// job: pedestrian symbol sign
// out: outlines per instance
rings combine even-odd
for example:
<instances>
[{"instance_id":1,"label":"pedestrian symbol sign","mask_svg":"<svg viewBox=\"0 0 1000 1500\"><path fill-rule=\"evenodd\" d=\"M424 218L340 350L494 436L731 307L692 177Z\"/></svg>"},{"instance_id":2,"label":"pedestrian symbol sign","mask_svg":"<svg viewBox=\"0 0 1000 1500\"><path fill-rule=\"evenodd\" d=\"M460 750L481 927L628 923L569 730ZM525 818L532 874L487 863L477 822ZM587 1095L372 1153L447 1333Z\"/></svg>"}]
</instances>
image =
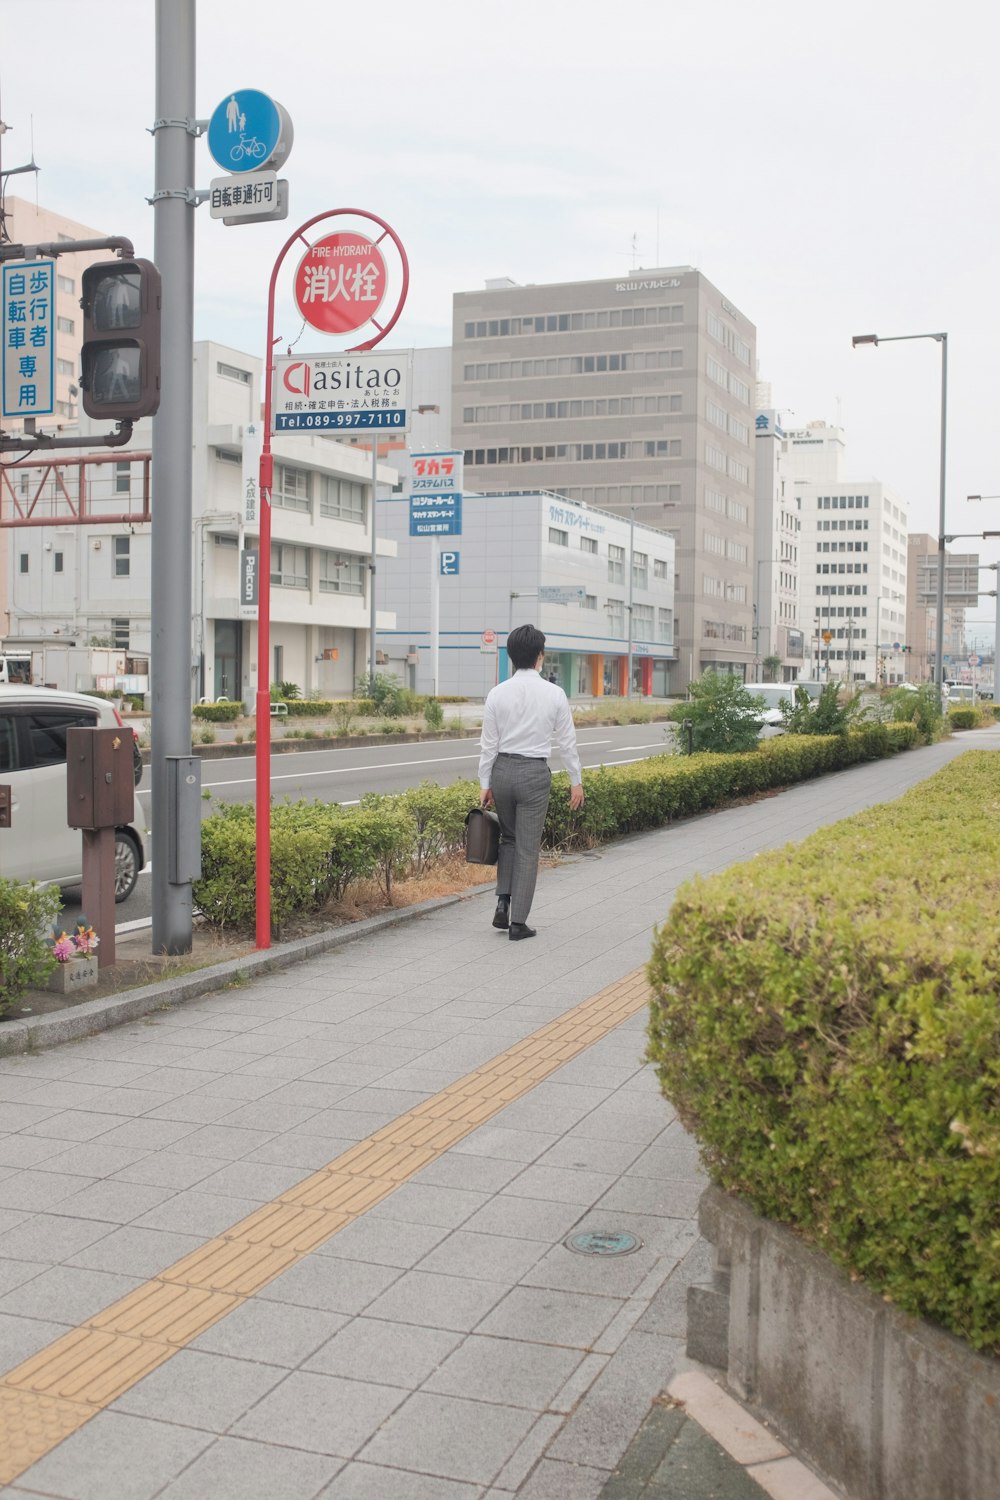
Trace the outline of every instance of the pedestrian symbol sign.
<instances>
[{"instance_id":1,"label":"pedestrian symbol sign","mask_svg":"<svg viewBox=\"0 0 1000 1500\"><path fill-rule=\"evenodd\" d=\"M291 122L283 108L267 95L253 88L233 92L216 107L210 119L207 138L210 152L220 167L231 173L247 173L265 167L275 170L283 163L291 148L292 140Z\"/></svg>"}]
</instances>

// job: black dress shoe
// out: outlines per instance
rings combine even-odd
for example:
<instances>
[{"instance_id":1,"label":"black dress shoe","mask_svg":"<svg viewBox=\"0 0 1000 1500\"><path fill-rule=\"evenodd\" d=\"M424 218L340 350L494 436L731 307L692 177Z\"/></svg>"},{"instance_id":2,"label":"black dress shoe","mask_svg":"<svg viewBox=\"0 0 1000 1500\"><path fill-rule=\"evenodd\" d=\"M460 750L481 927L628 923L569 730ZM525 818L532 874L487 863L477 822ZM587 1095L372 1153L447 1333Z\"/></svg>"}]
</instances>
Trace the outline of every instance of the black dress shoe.
<instances>
[{"instance_id":1,"label":"black dress shoe","mask_svg":"<svg viewBox=\"0 0 1000 1500\"><path fill-rule=\"evenodd\" d=\"M534 937L536 934L536 929L532 929L526 923L510 923L508 937L510 941L518 941Z\"/></svg>"},{"instance_id":2,"label":"black dress shoe","mask_svg":"<svg viewBox=\"0 0 1000 1500\"><path fill-rule=\"evenodd\" d=\"M510 896L502 896L498 898L496 910L492 922L493 927L497 929L505 930L509 928L509 920L510 900Z\"/></svg>"}]
</instances>

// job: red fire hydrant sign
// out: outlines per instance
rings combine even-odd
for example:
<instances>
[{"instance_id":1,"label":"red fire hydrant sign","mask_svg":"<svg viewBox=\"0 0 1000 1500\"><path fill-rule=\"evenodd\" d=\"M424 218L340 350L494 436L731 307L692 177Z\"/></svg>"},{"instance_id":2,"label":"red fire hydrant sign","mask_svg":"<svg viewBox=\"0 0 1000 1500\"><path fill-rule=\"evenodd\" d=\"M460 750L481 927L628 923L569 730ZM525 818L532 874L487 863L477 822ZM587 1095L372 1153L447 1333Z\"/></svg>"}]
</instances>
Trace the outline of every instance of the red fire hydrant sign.
<instances>
[{"instance_id":1,"label":"red fire hydrant sign","mask_svg":"<svg viewBox=\"0 0 1000 1500\"><path fill-rule=\"evenodd\" d=\"M319 331L334 335L345 334L361 327L375 316L385 295L388 280L385 260L377 244L365 235L347 232L325 236L313 244L299 262L294 283L295 302L304 320Z\"/></svg>"}]
</instances>

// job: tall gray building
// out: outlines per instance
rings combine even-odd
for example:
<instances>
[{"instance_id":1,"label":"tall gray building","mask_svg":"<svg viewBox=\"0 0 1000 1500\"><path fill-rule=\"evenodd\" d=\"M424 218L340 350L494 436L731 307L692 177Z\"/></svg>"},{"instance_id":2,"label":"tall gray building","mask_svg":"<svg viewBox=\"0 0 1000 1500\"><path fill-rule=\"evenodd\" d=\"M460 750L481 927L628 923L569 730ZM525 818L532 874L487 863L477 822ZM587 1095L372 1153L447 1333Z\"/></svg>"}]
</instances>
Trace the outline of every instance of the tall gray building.
<instances>
[{"instance_id":1,"label":"tall gray building","mask_svg":"<svg viewBox=\"0 0 1000 1500\"><path fill-rule=\"evenodd\" d=\"M678 551L674 611L677 662L671 671L670 692L680 692L707 667L752 676L754 478L752 389L755 367L755 327L701 273L689 266L586 282L521 286L504 279L454 297L453 439L465 453L465 486L484 492L542 489L641 520L673 534Z\"/></svg>"}]
</instances>

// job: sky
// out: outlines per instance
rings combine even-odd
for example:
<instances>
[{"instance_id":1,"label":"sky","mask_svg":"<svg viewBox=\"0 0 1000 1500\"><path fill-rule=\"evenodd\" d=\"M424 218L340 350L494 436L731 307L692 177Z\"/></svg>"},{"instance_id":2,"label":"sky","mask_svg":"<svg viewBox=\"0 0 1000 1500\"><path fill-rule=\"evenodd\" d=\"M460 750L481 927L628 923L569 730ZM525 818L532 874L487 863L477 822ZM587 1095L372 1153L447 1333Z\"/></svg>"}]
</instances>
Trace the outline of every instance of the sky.
<instances>
[{"instance_id":1,"label":"sky","mask_svg":"<svg viewBox=\"0 0 1000 1500\"><path fill-rule=\"evenodd\" d=\"M195 334L264 357L267 282L277 253L296 226L329 208L365 207L390 223L407 247L411 277L408 301L389 342L396 348L450 343L452 294L499 276L536 283L618 277L635 267L697 266L757 328L758 377L772 384L774 405L796 425L820 418L846 428L848 478L881 478L909 508L910 528L937 535L942 346L929 339L851 349L851 335L948 332L947 531L1000 530L1000 499L970 505L968 493L1000 496L996 284L998 180L996 63L1000 17L981 0L955 0L946 8L920 0L633 0L625 7L585 0L388 0L362 5L326 0L196 0L197 116L205 118L236 89L257 88L281 103L294 123L294 144L284 168L292 204L285 224L228 227L196 210ZM109 233L126 234L152 258L156 51L155 0L0 0L0 108L4 170L35 158L41 173L10 178L7 190ZM301 324L281 283L276 331L287 343L300 338ZM222 175L203 139L196 144L196 187ZM991 634L995 601L986 597L968 617ZM1000 559L1000 538L977 543L983 562ZM328 342L309 329L297 348L320 353ZM183 0L160 0L171 17Z\"/></svg>"}]
</instances>

